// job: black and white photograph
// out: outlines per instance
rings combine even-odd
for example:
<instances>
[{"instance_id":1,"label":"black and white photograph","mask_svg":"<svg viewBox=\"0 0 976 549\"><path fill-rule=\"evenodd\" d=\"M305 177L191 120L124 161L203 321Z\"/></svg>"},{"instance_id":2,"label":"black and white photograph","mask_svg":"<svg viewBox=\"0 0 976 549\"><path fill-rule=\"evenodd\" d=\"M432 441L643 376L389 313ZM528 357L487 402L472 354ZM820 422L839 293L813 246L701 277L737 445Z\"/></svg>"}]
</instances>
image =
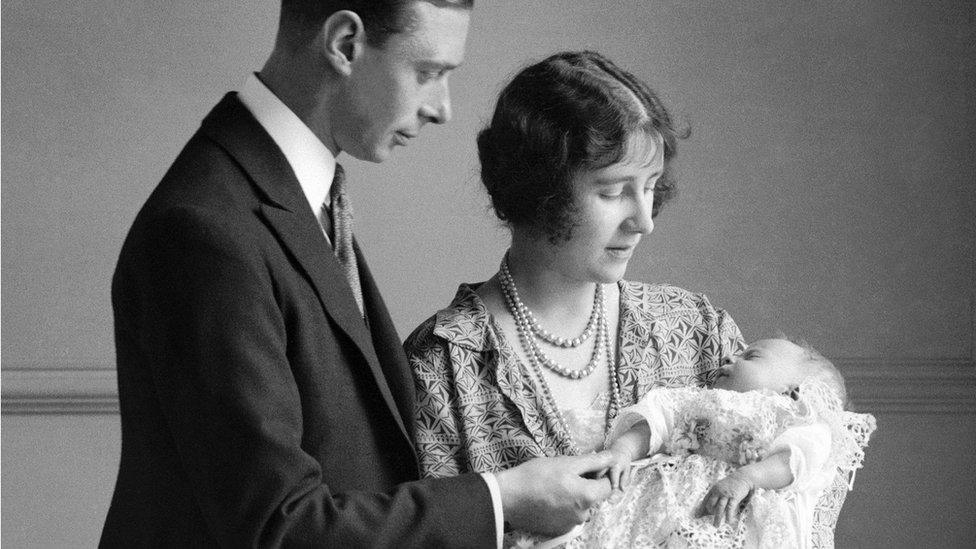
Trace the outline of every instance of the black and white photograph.
<instances>
[{"instance_id":1,"label":"black and white photograph","mask_svg":"<svg viewBox=\"0 0 976 549\"><path fill-rule=\"evenodd\" d=\"M0 232L1 544L12 549L161 547L894 549L975 547L976 427L976 3L961 0L823 1L314 0L171 2L8 0L0 4Z\"/></svg>"}]
</instances>

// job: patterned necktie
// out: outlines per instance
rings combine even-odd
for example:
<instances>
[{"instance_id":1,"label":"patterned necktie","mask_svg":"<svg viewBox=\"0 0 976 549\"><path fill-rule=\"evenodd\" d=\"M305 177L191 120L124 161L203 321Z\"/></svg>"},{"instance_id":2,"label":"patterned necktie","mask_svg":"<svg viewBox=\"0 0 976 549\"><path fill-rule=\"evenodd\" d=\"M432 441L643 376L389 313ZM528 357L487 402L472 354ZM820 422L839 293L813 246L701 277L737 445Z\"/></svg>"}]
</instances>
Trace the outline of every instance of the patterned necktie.
<instances>
[{"instance_id":1,"label":"patterned necktie","mask_svg":"<svg viewBox=\"0 0 976 549\"><path fill-rule=\"evenodd\" d=\"M332 222L333 246L336 257L343 270L350 285L357 304L361 312L364 312L363 300L357 263L353 247L352 228L352 209L345 191L345 175L342 166L337 164L330 194L330 206Z\"/></svg>"}]
</instances>

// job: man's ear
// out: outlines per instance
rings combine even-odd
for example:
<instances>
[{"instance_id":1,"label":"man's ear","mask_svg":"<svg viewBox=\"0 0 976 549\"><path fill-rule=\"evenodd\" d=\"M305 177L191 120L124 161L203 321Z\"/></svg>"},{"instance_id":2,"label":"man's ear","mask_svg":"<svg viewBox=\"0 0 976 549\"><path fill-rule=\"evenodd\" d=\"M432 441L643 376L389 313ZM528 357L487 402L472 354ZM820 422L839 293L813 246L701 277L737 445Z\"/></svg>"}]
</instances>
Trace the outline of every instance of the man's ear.
<instances>
[{"instance_id":1,"label":"man's ear","mask_svg":"<svg viewBox=\"0 0 976 549\"><path fill-rule=\"evenodd\" d=\"M346 10L340 10L329 16L323 24L320 36L320 42L326 61L340 74L347 75L351 73L353 63L362 56L366 42L365 28L359 15L352 11Z\"/></svg>"}]
</instances>

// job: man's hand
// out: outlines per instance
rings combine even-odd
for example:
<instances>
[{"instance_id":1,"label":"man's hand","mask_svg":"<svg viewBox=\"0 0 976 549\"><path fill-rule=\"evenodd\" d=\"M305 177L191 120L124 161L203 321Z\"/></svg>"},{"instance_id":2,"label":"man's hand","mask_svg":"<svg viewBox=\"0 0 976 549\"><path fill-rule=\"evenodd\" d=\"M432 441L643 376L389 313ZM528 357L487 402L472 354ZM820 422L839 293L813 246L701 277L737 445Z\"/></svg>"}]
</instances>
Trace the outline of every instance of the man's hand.
<instances>
[{"instance_id":1,"label":"man's hand","mask_svg":"<svg viewBox=\"0 0 976 549\"><path fill-rule=\"evenodd\" d=\"M605 477L593 478L609 468L616 462L612 453L606 451L596 454L550 458L537 458L510 469L495 474L500 487L505 520L515 528L549 536L561 535L589 518L590 508L607 499L611 493L610 483Z\"/></svg>"},{"instance_id":2,"label":"man's hand","mask_svg":"<svg viewBox=\"0 0 976 549\"><path fill-rule=\"evenodd\" d=\"M716 482L705 496L697 516L714 515L713 523L717 528L724 522L732 523L737 519L746 500L753 490L754 486L747 476L735 471L728 476Z\"/></svg>"}]
</instances>

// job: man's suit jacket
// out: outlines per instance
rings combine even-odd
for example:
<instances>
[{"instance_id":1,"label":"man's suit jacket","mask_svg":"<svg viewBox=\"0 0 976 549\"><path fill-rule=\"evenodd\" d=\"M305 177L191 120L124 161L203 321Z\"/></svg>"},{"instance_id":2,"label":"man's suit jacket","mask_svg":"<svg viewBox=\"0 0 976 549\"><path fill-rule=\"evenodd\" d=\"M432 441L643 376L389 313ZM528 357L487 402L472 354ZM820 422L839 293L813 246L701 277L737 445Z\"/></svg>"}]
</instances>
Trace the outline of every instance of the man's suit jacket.
<instances>
[{"instance_id":1,"label":"man's suit jacket","mask_svg":"<svg viewBox=\"0 0 976 549\"><path fill-rule=\"evenodd\" d=\"M493 546L495 533L490 497L484 481L475 475L420 481L412 444L413 382L394 326L362 256L358 255L368 327L291 168L274 142L234 95L229 93L204 121L137 216L122 249L112 286L122 427L122 452L119 476L100 544L107 547L284 546L350 547L409 546Z\"/></svg>"}]
</instances>

